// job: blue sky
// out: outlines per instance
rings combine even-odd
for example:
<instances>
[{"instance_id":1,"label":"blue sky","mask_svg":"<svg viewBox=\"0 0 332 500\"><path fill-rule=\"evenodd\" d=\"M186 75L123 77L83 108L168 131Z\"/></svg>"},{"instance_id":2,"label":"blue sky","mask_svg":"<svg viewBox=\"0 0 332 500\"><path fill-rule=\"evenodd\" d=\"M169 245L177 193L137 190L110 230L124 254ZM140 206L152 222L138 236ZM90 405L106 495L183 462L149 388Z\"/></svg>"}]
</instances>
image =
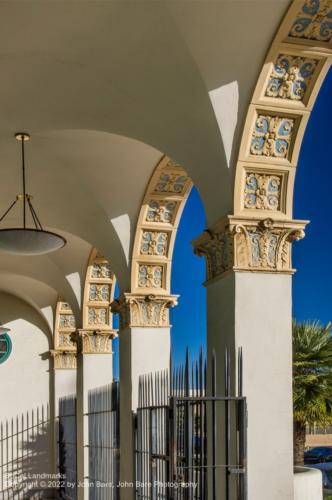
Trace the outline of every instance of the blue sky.
<instances>
[{"instance_id":1,"label":"blue sky","mask_svg":"<svg viewBox=\"0 0 332 500\"><path fill-rule=\"evenodd\" d=\"M317 319L323 322L332 321L332 266L331 262L332 236L332 171L332 67L321 89L307 127L298 164L295 187L294 218L312 221L306 229L306 239L293 243L293 265L298 270L293 279L293 316L298 320ZM174 251L172 274L172 293L180 294L179 305L171 311L172 333L172 348L175 365L182 361L187 345L193 358L197 357L200 346L206 346L206 293L202 284L205 278L205 260L194 255L191 243L206 227L204 210L197 190L193 188L184 210L177 235ZM119 349L115 341L115 373L118 369L117 353Z\"/></svg>"},{"instance_id":2,"label":"blue sky","mask_svg":"<svg viewBox=\"0 0 332 500\"><path fill-rule=\"evenodd\" d=\"M323 322L332 321L332 269L331 265L332 227L331 219L332 205L332 194L331 189L332 181L332 68L331 68L322 86L308 124L302 146L297 172L295 187L294 218L301 219L306 219L311 221L306 230L306 238L300 242L293 244L294 267L298 269L293 280L293 315L297 320L317 319Z\"/></svg>"},{"instance_id":3,"label":"blue sky","mask_svg":"<svg viewBox=\"0 0 332 500\"><path fill-rule=\"evenodd\" d=\"M190 243L206 229L205 213L198 191L194 187L189 197L182 215L174 249L173 259L171 288L173 293L180 294L178 306L171 310L172 336L172 344L174 363L182 362L187 345L190 350L191 357L197 358L200 347L205 346L206 340L206 292L202 284L205 279L205 265L204 258L196 256Z\"/></svg>"}]
</instances>

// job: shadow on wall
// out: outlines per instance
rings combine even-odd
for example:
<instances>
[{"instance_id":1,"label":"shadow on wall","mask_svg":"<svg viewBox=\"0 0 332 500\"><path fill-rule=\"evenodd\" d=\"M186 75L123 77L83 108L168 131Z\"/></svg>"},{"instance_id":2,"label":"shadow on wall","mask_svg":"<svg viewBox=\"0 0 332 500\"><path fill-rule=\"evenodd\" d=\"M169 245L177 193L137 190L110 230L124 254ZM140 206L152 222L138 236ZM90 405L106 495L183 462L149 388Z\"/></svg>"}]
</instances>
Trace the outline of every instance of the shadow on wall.
<instances>
[{"instance_id":1,"label":"shadow on wall","mask_svg":"<svg viewBox=\"0 0 332 500\"><path fill-rule=\"evenodd\" d=\"M45 489L45 483L51 480L50 474L52 466L51 462L52 424L50 417L49 407L45 405L26 412L0 424L0 500L53 498L53 493L51 489Z\"/></svg>"},{"instance_id":2,"label":"shadow on wall","mask_svg":"<svg viewBox=\"0 0 332 500\"><path fill-rule=\"evenodd\" d=\"M48 339L50 347L52 344L52 336L50 329L42 315L39 313L29 304L17 297L8 293L0 292L0 315L1 313L0 322L5 325L19 319L23 319L28 322L34 325L43 332Z\"/></svg>"}]
</instances>

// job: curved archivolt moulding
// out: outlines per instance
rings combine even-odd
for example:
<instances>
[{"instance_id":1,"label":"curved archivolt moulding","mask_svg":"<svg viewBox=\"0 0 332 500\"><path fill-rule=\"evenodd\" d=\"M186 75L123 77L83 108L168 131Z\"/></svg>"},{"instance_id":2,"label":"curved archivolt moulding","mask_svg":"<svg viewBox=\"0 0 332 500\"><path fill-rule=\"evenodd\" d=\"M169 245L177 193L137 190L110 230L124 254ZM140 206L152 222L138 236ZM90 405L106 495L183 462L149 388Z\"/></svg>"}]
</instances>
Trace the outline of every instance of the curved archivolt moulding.
<instances>
[{"instance_id":1,"label":"curved archivolt moulding","mask_svg":"<svg viewBox=\"0 0 332 500\"><path fill-rule=\"evenodd\" d=\"M110 307L110 302L113 302L116 281L115 276L111 269L110 263L94 248L90 254L85 281L83 301L83 329L77 331L74 338L77 343L79 351L86 354L112 354L112 346L111 339L117 336L117 332L113 328L113 318Z\"/></svg>"},{"instance_id":2,"label":"curved archivolt moulding","mask_svg":"<svg viewBox=\"0 0 332 500\"><path fill-rule=\"evenodd\" d=\"M271 273L293 273L291 253L292 242L303 238L307 221L292 220L294 183L300 148L307 123L320 87L331 64L332 54L332 0L294 0L286 15L268 53L257 83L249 108L241 141L236 171L234 195L234 215L225 217L200 236L194 243L196 253L206 256L208 282L218 279L231 270Z\"/></svg>"},{"instance_id":3,"label":"curved archivolt moulding","mask_svg":"<svg viewBox=\"0 0 332 500\"><path fill-rule=\"evenodd\" d=\"M120 322L121 328L132 327L149 327L158 328L169 327L169 309L177 304L178 296L170 294L172 257L174 244L178 226L182 212L192 187L192 182L181 166L165 156L161 160L155 169L147 188L138 219L133 249L131 275L131 293L125 293L111 304L113 312L120 314Z\"/></svg>"},{"instance_id":4,"label":"curved archivolt moulding","mask_svg":"<svg viewBox=\"0 0 332 500\"><path fill-rule=\"evenodd\" d=\"M116 280L115 276L111 269L110 263L94 249L93 249L90 255L87 269L84 292L83 305L83 329L89 331L101 330L106 331L113 331L113 321L112 314L110 310L110 303L113 299L115 290Z\"/></svg>"},{"instance_id":5,"label":"curved archivolt moulding","mask_svg":"<svg viewBox=\"0 0 332 500\"><path fill-rule=\"evenodd\" d=\"M182 167L165 155L158 164L151 178L144 197L138 220L133 250L131 281L131 290L133 294L156 295L170 294L172 257L174 244L178 226L183 209L192 187L192 182Z\"/></svg>"},{"instance_id":6,"label":"curved archivolt moulding","mask_svg":"<svg viewBox=\"0 0 332 500\"><path fill-rule=\"evenodd\" d=\"M54 360L54 369L76 369L76 345L72 338L72 336L76 329L76 324L75 317L71 308L68 303L59 298L57 302L56 308L54 332L54 348L51 352Z\"/></svg>"},{"instance_id":7,"label":"curved archivolt moulding","mask_svg":"<svg viewBox=\"0 0 332 500\"><path fill-rule=\"evenodd\" d=\"M264 63L249 109L242 138L236 172L234 200L234 216L257 219L292 220L294 182L299 153L305 129L321 85L332 61L332 0L296 0L292 4L282 23Z\"/></svg>"},{"instance_id":8,"label":"curved archivolt moulding","mask_svg":"<svg viewBox=\"0 0 332 500\"><path fill-rule=\"evenodd\" d=\"M111 339L117 336L117 332L113 329L113 320L109 302L113 301L116 281L115 276L111 269L110 263L94 248L90 255L87 269L84 292L83 303L83 328L75 333L74 339L78 346L79 352L87 354L112 354Z\"/></svg>"}]
</instances>

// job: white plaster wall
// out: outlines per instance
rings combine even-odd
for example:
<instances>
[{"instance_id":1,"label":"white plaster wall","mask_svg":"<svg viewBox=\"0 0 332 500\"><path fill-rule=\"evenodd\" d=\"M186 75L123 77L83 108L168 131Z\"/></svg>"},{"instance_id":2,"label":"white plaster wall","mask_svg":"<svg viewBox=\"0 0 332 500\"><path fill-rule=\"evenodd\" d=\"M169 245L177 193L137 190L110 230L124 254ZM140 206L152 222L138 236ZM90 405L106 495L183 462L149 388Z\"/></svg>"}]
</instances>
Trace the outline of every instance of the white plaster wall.
<instances>
[{"instance_id":1,"label":"white plaster wall","mask_svg":"<svg viewBox=\"0 0 332 500\"><path fill-rule=\"evenodd\" d=\"M132 372L131 376L132 384L132 409L135 410L138 404L138 384L139 376L144 374L157 372L169 368L171 343L170 334L170 328L133 328L131 332L131 368ZM121 380L123 382L123 375Z\"/></svg>"},{"instance_id":2,"label":"white plaster wall","mask_svg":"<svg viewBox=\"0 0 332 500\"><path fill-rule=\"evenodd\" d=\"M54 381L55 403L55 415L58 416L59 412L59 400L64 397L71 396L76 394L76 370L64 370L58 369L54 371Z\"/></svg>"},{"instance_id":3,"label":"white plaster wall","mask_svg":"<svg viewBox=\"0 0 332 500\"><path fill-rule=\"evenodd\" d=\"M303 467L296 467L294 475L294 500L323 500L322 474L320 470L315 469L311 469Z\"/></svg>"},{"instance_id":4,"label":"white plaster wall","mask_svg":"<svg viewBox=\"0 0 332 500\"><path fill-rule=\"evenodd\" d=\"M0 421L2 425L2 450L0 455L4 474L13 470L23 473L28 471L32 474L44 472L50 472L52 465L52 437L50 416L52 411L50 390L52 374L50 370L51 363L47 354L49 350L49 334L48 327L44 319L29 305L12 295L0 292L0 321L11 330L9 334L12 342L12 351L10 357L0 367L1 386L0 391ZM3 474L0 480L0 491L6 490ZM23 438L19 433L25 428Z\"/></svg>"},{"instance_id":5,"label":"white plaster wall","mask_svg":"<svg viewBox=\"0 0 332 500\"><path fill-rule=\"evenodd\" d=\"M29 305L11 295L0 293L0 322L12 330L9 334L12 342L12 352L10 356L0 367L0 374L1 380L6 382L1 384L0 391L1 401L6 403L0 406L0 421L17 416L24 412L34 409L39 405L48 405L50 401L50 363L47 357L49 346L47 327L41 316Z\"/></svg>"},{"instance_id":6,"label":"white plaster wall","mask_svg":"<svg viewBox=\"0 0 332 500\"><path fill-rule=\"evenodd\" d=\"M238 273L236 277L236 315L237 333L236 344L244 348L244 391L248 398L249 429L248 436L248 461L249 475L248 488L252 498L257 500L262 499L263 491L274 490L270 495L270 500L293 500L292 488L293 462L292 446L293 438L292 399L292 348L291 325L291 276L259 273Z\"/></svg>"},{"instance_id":7,"label":"white plaster wall","mask_svg":"<svg viewBox=\"0 0 332 500\"><path fill-rule=\"evenodd\" d=\"M84 357L83 375L84 381L84 389L87 394L89 390L112 383L113 379L113 365L112 361L113 357L112 354L85 354Z\"/></svg>"},{"instance_id":8,"label":"white plaster wall","mask_svg":"<svg viewBox=\"0 0 332 500\"><path fill-rule=\"evenodd\" d=\"M247 398L248 406L248 494L250 500L266 500L267 491L269 500L293 500L292 373L291 316L291 275L237 272L208 286L208 349L216 348L218 359L218 382L222 391L223 377L222 365L225 344L234 352L239 346L243 348L244 365L243 369L244 383L244 394ZM224 460L221 449L221 460Z\"/></svg>"}]
</instances>

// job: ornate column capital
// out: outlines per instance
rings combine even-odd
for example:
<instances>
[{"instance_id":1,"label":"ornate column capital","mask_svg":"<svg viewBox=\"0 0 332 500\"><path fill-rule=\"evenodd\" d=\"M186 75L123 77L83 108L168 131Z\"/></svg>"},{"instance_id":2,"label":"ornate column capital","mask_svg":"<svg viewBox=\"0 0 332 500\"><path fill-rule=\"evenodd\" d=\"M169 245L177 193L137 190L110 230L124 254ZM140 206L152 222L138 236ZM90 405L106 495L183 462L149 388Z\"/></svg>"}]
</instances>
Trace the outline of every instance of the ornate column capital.
<instances>
[{"instance_id":1,"label":"ornate column capital","mask_svg":"<svg viewBox=\"0 0 332 500\"><path fill-rule=\"evenodd\" d=\"M284 273L291 274L296 271L292 268L291 249L291 243L305 237L304 229L308 221L262 219L247 218L227 216L205 232L193 242L194 250L197 255L206 257L207 273L207 283L226 274L231 271L245 271L271 273Z\"/></svg>"},{"instance_id":2,"label":"ornate column capital","mask_svg":"<svg viewBox=\"0 0 332 500\"><path fill-rule=\"evenodd\" d=\"M120 320L121 328L132 327L166 327L170 326L169 319L169 308L177 306L178 295L160 295L125 293L111 303L111 309L113 313L120 314Z\"/></svg>"},{"instance_id":3,"label":"ornate column capital","mask_svg":"<svg viewBox=\"0 0 332 500\"><path fill-rule=\"evenodd\" d=\"M55 349L51 349L50 353L53 358L53 365L54 369L58 369L75 370L77 367L77 356L75 351L69 350L70 351Z\"/></svg>"},{"instance_id":4,"label":"ornate column capital","mask_svg":"<svg viewBox=\"0 0 332 500\"><path fill-rule=\"evenodd\" d=\"M110 340L117 336L117 332L114 330L102 331L104 330L85 330L79 329L71 334L71 339L76 343L77 347L77 351L82 354L112 354L111 344Z\"/></svg>"}]
</instances>

